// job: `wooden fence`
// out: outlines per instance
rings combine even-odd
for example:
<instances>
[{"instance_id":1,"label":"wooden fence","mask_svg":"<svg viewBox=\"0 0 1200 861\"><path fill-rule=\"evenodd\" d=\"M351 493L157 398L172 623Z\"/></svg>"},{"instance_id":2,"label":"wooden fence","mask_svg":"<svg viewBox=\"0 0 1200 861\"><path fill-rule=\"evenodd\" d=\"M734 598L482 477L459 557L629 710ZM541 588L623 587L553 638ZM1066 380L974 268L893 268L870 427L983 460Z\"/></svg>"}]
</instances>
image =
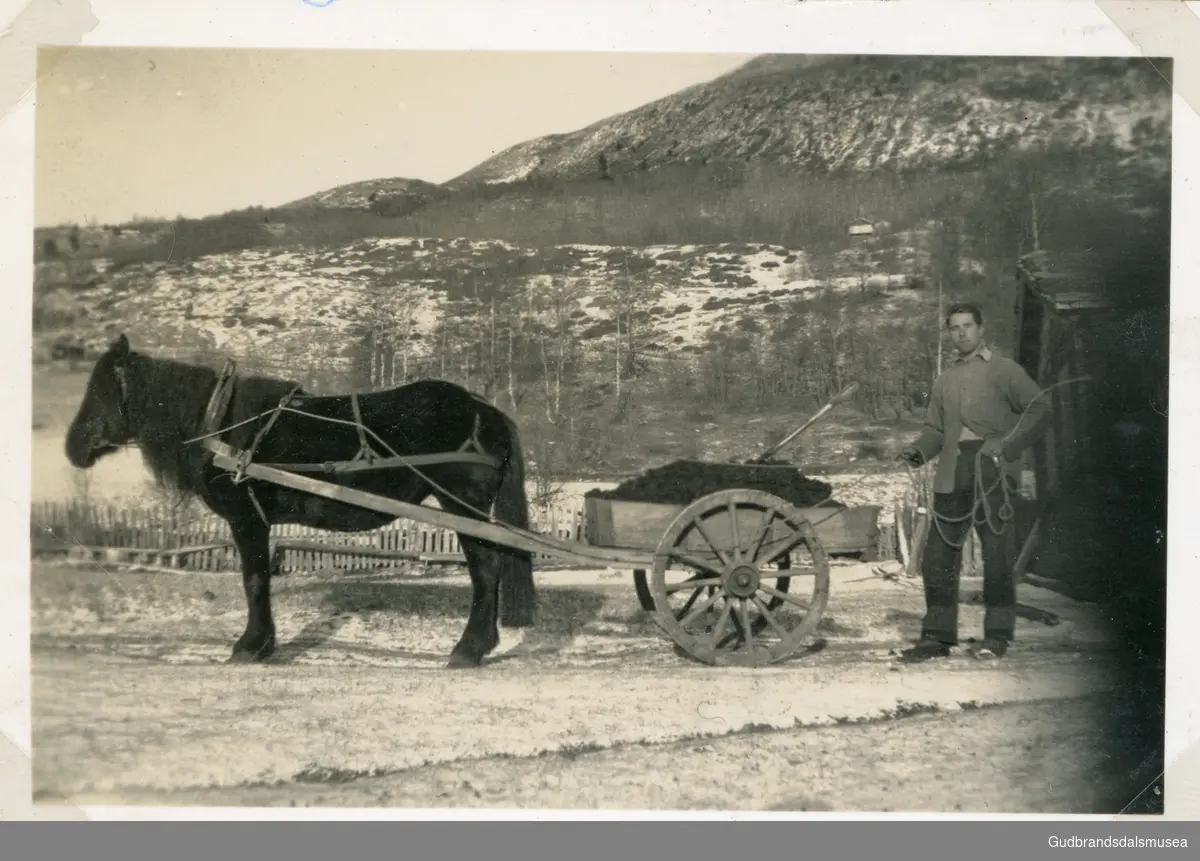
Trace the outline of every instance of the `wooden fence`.
<instances>
[{"instance_id":1,"label":"wooden fence","mask_svg":"<svg viewBox=\"0 0 1200 861\"><path fill-rule=\"evenodd\" d=\"M162 504L119 506L110 503L72 502L33 502L30 519L32 555L65 555L88 559L150 562L164 567L202 571L240 571L240 561L226 522L197 506L181 509ZM276 573L334 568L349 569L390 568L406 562L422 566L465 563L455 532L417 521L399 520L380 529L359 533L338 533L294 525L282 525L272 528L273 566ZM559 505L531 513L531 530L569 540L585 540L582 501L576 505ZM537 554L534 564L570 567L554 557Z\"/></svg>"}]
</instances>

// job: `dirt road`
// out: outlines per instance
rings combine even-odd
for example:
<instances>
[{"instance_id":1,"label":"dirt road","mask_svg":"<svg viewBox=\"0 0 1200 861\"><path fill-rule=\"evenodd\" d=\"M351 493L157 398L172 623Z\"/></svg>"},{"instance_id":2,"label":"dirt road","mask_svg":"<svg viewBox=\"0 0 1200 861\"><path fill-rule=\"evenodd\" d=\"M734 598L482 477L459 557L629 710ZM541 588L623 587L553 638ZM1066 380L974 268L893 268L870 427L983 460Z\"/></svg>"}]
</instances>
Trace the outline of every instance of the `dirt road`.
<instances>
[{"instance_id":1,"label":"dirt road","mask_svg":"<svg viewBox=\"0 0 1200 861\"><path fill-rule=\"evenodd\" d=\"M1094 812L1116 776L1102 743L1114 710L1103 629L1095 610L1031 588L1021 599L1064 614L1064 624L1054 628L1022 622L1019 645L1003 663L955 657L941 667L896 669L886 652L915 634L922 602L917 590L871 578L868 565L836 566L830 608L819 630L826 647L789 664L754 671L701 667L677 655L637 606L628 575L541 573L543 624L520 638L507 634L494 660L475 672L442 669L464 620L469 591L462 582L399 582L374 576L283 578L274 589L281 649L271 665L246 667L222 664L244 618L239 577L120 572L35 566L32 580L34 790L39 801L79 803L789 809L891 809ZM964 636L981 627L982 609L963 604Z\"/></svg>"}]
</instances>

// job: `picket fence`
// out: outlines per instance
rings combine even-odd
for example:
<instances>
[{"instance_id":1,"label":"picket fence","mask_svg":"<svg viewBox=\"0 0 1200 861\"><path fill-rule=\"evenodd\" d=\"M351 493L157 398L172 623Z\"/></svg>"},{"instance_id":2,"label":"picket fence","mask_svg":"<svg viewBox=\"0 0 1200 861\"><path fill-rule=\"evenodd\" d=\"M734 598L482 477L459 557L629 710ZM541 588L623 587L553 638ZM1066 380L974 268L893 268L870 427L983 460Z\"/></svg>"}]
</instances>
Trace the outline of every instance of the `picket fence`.
<instances>
[{"instance_id":1,"label":"picket fence","mask_svg":"<svg viewBox=\"0 0 1200 861\"><path fill-rule=\"evenodd\" d=\"M64 555L88 559L146 562L164 567L200 571L240 571L240 561L226 522L196 505L182 510L162 503L125 506L74 500L34 502L31 506L31 548L33 556ZM273 571L280 573L326 569L367 569L394 568L408 563L427 571L432 566L464 564L465 560L453 531L417 521L399 520L380 529L359 533L339 533L288 524L272 528ZM531 530L568 540L585 541L583 505L579 501L531 511ZM558 558L537 554L534 565L570 566Z\"/></svg>"}]
</instances>

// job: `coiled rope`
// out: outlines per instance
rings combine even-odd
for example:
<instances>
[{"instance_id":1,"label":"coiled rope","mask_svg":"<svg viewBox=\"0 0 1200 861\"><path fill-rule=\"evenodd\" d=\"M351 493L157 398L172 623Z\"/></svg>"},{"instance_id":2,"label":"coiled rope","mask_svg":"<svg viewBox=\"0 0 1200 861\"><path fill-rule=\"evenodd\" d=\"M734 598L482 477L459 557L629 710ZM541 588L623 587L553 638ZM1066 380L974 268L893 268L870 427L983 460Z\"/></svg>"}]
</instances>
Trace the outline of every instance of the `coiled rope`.
<instances>
[{"instance_id":1,"label":"coiled rope","mask_svg":"<svg viewBox=\"0 0 1200 861\"><path fill-rule=\"evenodd\" d=\"M1000 464L998 458L994 461L997 468L997 479L988 487L984 487L983 469L984 455L981 447L975 454L972 488L972 503L969 511L961 517L952 517L937 511L935 504L931 501L929 507L932 521L943 541L955 550L962 549L969 537L971 530L967 530L961 542L951 542L946 535L942 524L959 523L971 520L974 527L987 526L993 534L999 536L1004 534L1015 513L1011 498L1012 494L1017 488L1011 485L1011 477ZM1092 381L1091 377L1084 376L1060 381L1040 391L1025 407L1012 427L1002 438L1002 442L1010 439L1022 422L1030 409L1038 399L1059 387L1071 384ZM1002 501L994 516L990 497L998 485L1002 490ZM911 482L916 490L920 491L920 484L917 478L918 469L906 463ZM981 509L983 513L982 520L978 516Z\"/></svg>"}]
</instances>

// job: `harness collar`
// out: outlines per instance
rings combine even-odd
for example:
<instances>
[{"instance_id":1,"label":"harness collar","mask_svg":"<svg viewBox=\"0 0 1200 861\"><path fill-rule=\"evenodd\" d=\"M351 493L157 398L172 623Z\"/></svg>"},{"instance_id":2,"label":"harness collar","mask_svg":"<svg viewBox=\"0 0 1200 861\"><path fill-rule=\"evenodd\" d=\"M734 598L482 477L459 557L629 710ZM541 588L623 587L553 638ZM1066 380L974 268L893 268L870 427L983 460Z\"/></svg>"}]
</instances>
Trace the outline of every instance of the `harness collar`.
<instances>
[{"instance_id":1,"label":"harness collar","mask_svg":"<svg viewBox=\"0 0 1200 861\"><path fill-rule=\"evenodd\" d=\"M232 359L227 359L218 376L208 403L202 428L202 434L214 434L218 429L218 423L224 415L227 409L232 395L233 385L236 378L236 362Z\"/></svg>"}]
</instances>

